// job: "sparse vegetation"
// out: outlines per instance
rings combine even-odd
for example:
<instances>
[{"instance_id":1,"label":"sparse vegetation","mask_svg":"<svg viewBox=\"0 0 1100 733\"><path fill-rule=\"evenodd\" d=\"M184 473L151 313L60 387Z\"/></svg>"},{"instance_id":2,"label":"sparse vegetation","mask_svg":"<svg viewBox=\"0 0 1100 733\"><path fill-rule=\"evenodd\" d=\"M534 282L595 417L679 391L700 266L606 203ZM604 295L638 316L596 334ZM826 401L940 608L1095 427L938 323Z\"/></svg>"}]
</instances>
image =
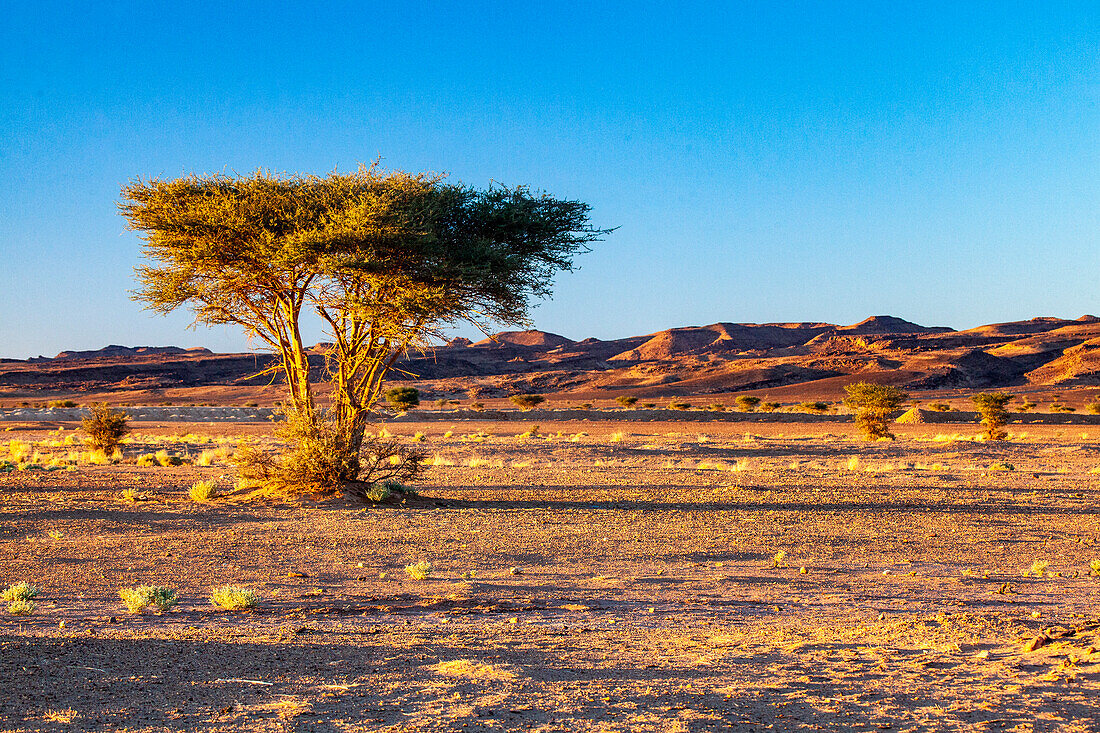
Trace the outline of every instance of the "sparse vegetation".
<instances>
[{"instance_id":1,"label":"sparse vegetation","mask_svg":"<svg viewBox=\"0 0 1100 733\"><path fill-rule=\"evenodd\" d=\"M394 387L385 392L385 399L390 408L396 412L400 413L404 413L420 405L419 390L413 387Z\"/></svg>"},{"instance_id":2,"label":"sparse vegetation","mask_svg":"<svg viewBox=\"0 0 1100 733\"><path fill-rule=\"evenodd\" d=\"M166 612L179 602L176 590L161 586L154 586L142 585L140 586L123 588L119 589L119 595L127 609L132 613L139 613L151 608L160 613Z\"/></svg>"},{"instance_id":3,"label":"sparse vegetation","mask_svg":"<svg viewBox=\"0 0 1100 733\"><path fill-rule=\"evenodd\" d=\"M189 489L189 496L194 502L203 503L209 501L217 496L216 482L211 480L200 480L191 485Z\"/></svg>"},{"instance_id":4,"label":"sparse vegetation","mask_svg":"<svg viewBox=\"0 0 1100 733\"><path fill-rule=\"evenodd\" d=\"M638 398L633 396L627 396L623 395L616 398L616 402L625 409L633 408L638 403Z\"/></svg>"},{"instance_id":5,"label":"sparse vegetation","mask_svg":"<svg viewBox=\"0 0 1100 733\"><path fill-rule=\"evenodd\" d=\"M987 427L983 434L988 440L1003 440L1008 436L1003 427L1007 419L1006 405L1015 397L1006 393L994 392L974 394L971 399L982 417L982 424Z\"/></svg>"},{"instance_id":6,"label":"sparse vegetation","mask_svg":"<svg viewBox=\"0 0 1100 733\"><path fill-rule=\"evenodd\" d=\"M433 571L433 565L429 562L424 560L411 564L405 566L405 570L409 577L415 580L424 580L428 579Z\"/></svg>"},{"instance_id":7,"label":"sparse vegetation","mask_svg":"<svg viewBox=\"0 0 1100 733\"><path fill-rule=\"evenodd\" d=\"M884 385L862 381L857 383L845 385L847 396L844 403L856 412L855 423L867 440L887 439L892 440L896 437L888 429L888 422L892 413L898 410L909 397L906 393L891 385Z\"/></svg>"},{"instance_id":8,"label":"sparse vegetation","mask_svg":"<svg viewBox=\"0 0 1100 733\"><path fill-rule=\"evenodd\" d=\"M743 395L739 395L735 401L738 409L743 412L754 412L762 402L761 398L755 396Z\"/></svg>"},{"instance_id":9,"label":"sparse vegetation","mask_svg":"<svg viewBox=\"0 0 1100 733\"><path fill-rule=\"evenodd\" d=\"M758 407L758 411L770 413L776 411L782 406L781 403L773 401L762 401Z\"/></svg>"},{"instance_id":10,"label":"sparse vegetation","mask_svg":"<svg viewBox=\"0 0 1100 733\"><path fill-rule=\"evenodd\" d=\"M25 600L17 599L8 603L7 609L9 614L19 616L25 616L30 615L36 610L36 603L32 600Z\"/></svg>"},{"instance_id":11,"label":"sparse vegetation","mask_svg":"<svg viewBox=\"0 0 1100 733\"><path fill-rule=\"evenodd\" d=\"M1090 402L1085 405L1085 411L1089 414L1100 415L1100 402Z\"/></svg>"},{"instance_id":12,"label":"sparse vegetation","mask_svg":"<svg viewBox=\"0 0 1100 733\"><path fill-rule=\"evenodd\" d=\"M948 412L952 409L949 403L939 402L932 402L927 405L927 407L930 411L939 412Z\"/></svg>"},{"instance_id":13,"label":"sparse vegetation","mask_svg":"<svg viewBox=\"0 0 1100 733\"><path fill-rule=\"evenodd\" d=\"M48 408L75 408L77 405L77 403L71 400L52 400L47 403Z\"/></svg>"},{"instance_id":14,"label":"sparse vegetation","mask_svg":"<svg viewBox=\"0 0 1100 733\"><path fill-rule=\"evenodd\" d=\"M88 444L95 449L102 451L106 454L110 454L117 450L121 441L130 431L126 414L112 408L107 403L97 402L91 404L88 409L88 414L83 418L81 428L86 435Z\"/></svg>"},{"instance_id":15,"label":"sparse vegetation","mask_svg":"<svg viewBox=\"0 0 1100 733\"><path fill-rule=\"evenodd\" d=\"M260 598L251 590L227 585L213 589L210 599L211 604L229 610L245 610L253 608L258 604Z\"/></svg>"},{"instance_id":16,"label":"sparse vegetation","mask_svg":"<svg viewBox=\"0 0 1100 733\"><path fill-rule=\"evenodd\" d=\"M825 414L829 409L828 403L820 401L803 401L797 407L798 411L811 414Z\"/></svg>"},{"instance_id":17,"label":"sparse vegetation","mask_svg":"<svg viewBox=\"0 0 1100 733\"><path fill-rule=\"evenodd\" d=\"M692 406L691 403L684 401L672 401L668 405L669 409L681 411L689 410Z\"/></svg>"},{"instance_id":18,"label":"sparse vegetation","mask_svg":"<svg viewBox=\"0 0 1100 733\"><path fill-rule=\"evenodd\" d=\"M522 410L527 411L532 409L543 403L546 399L543 395L535 394L518 394L510 396L510 401Z\"/></svg>"},{"instance_id":19,"label":"sparse vegetation","mask_svg":"<svg viewBox=\"0 0 1100 733\"><path fill-rule=\"evenodd\" d=\"M38 589L34 586L26 582L20 582L10 586L0 594L0 600L6 603L10 603L20 601L31 601L38 596Z\"/></svg>"}]
</instances>

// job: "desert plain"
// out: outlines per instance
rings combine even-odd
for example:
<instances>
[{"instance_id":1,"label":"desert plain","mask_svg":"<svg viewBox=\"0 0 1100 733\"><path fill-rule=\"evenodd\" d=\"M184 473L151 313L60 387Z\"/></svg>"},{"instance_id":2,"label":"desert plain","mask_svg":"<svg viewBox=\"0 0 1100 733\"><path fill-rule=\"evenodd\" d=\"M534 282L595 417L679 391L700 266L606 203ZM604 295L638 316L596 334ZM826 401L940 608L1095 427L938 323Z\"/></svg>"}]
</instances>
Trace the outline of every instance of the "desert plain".
<instances>
[{"instance_id":1,"label":"desert plain","mask_svg":"<svg viewBox=\"0 0 1100 733\"><path fill-rule=\"evenodd\" d=\"M1100 583L1089 564L1100 559L1100 424L1010 423L1007 441L976 441L980 426L961 422L893 426L897 441L865 442L851 423L792 414L779 419L674 414L639 421L625 410L592 420L517 413L499 421L445 412L386 423L385 429L423 450L433 465L404 504L365 506L336 501L290 504L232 499L233 469L216 450L245 441L272 443L270 422L136 422L127 457L163 449L186 460L181 466L91 465L0 473L0 583L30 582L40 590L33 615L0 615L0 731L346 731L467 730L624 731L974 730L1091 731L1100 729ZM77 422L0 422L0 452L13 440L61 455ZM128 613L118 589L141 584L171 586L181 600L165 613ZM227 611L209 603L211 588L227 584L253 589L261 601L252 611ZM213 480L230 496L194 502L187 489L198 480ZM404 567L424 561L433 567L426 580L413 579Z\"/></svg>"}]
</instances>

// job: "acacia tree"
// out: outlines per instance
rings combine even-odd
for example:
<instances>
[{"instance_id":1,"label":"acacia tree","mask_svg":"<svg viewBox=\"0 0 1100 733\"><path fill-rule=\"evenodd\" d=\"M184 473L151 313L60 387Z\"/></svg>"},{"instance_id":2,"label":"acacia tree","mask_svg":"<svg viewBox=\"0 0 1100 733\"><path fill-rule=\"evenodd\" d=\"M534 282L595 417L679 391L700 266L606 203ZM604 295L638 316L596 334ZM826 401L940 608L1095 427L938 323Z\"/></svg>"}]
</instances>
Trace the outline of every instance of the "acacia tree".
<instances>
[{"instance_id":1,"label":"acacia tree","mask_svg":"<svg viewBox=\"0 0 1100 733\"><path fill-rule=\"evenodd\" d=\"M882 438L893 440L895 436L890 432L888 425L889 415L900 408L909 397L906 393L891 385L883 385L863 381L845 386L847 395L844 401L847 406L856 411L855 422L868 440L874 440Z\"/></svg>"},{"instance_id":2,"label":"acacia tree","mask_svg":"<svg viewBox=\"0 0 1100 733\"><path fill-rule=\"evenodd\" d=\"M970 398L982 416L982 424L987 427L983 434L990 440L1000 440L1006 438L1008 434L1003 428L1008 416L1006 408L1007 404L1015 398L1012 394L997 392L975 394Z\"/></svg>"},{"instance_id":3,"label":"acacia tree","mask_svg":"<svg viewBox=\"0 0 1100 733\"><path fill-rule=\"evenodd\" d=\"M531 193L528 188L495 186L484 190L448 183L442 176L383 171L373 166L348 174L279 176L262 171L243 177L212 175L170 180L137 180L124 187L120 209L132 229L142 233L147 264L136 268L140 286L134 297L162 315L185 306L194 310L196 324L236 324L265 344L276 356L271 372L282 373L288 388L287 435L297 444L299 456L284 457L281 467L268 462L265 478L329 492L364 479L364 439L371 409L381 395L385 376L408 349L427 346L449 326L465 320L487 330L490 323L525 326L531 298L548 296L554 272L572 269L572 258L608 232L588 225L589 205ZM303 310L313 310L325 324L334 345L326 355L325 375L312 374L299 324ZM323 376L333 385L331 408L317 410L312 383ZM388 446L371 445L365 480L371 476Z\"/></svg>"}]
</instances>

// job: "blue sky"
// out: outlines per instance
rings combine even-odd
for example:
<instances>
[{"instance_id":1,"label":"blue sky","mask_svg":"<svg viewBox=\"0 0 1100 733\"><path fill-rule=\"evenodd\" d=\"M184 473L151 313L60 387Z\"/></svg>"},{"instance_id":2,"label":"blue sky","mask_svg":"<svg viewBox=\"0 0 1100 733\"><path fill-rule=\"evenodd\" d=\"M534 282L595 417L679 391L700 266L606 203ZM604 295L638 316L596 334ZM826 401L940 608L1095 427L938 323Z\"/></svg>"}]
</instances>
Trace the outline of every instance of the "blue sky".
<instances>
[{"instance_id":1,"label":"blue sky","mask_svg":"<svg viewBox=\"0 0 1100 733\"><path fill-rule=\"evenodd\" d=\"M591 203L593 224L619 229L556 281L555 297L533 311L535 326L574 338L636 335L678 325L803 320L850 323L878 313L957 328L1042 315L1072 317L1100 311L1094 296L1100 253L1100 7L1093 2L1031 3L416 3L230 3L41 3L9 3L0 37L0 356L17 358L106 345L205 345L219 351L244 349L245 339L232 329L186 331L189 316L155 317L128 299L141 244L115 211L121 185L132 178L257 169L323 173L379 158L391 169L444 171L465 184L519 183Z\"/></svg>"}]
</instances>

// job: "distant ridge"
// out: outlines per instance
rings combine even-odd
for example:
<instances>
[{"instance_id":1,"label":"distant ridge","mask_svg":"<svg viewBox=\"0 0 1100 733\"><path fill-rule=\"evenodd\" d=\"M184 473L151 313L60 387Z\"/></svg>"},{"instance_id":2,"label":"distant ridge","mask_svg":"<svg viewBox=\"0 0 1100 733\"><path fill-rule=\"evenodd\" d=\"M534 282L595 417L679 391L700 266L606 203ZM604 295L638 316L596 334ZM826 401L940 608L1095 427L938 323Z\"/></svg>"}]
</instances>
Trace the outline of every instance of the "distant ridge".
<instances>
[{"instance_id":1,"label":"distant ridge","mask_svg":"<svg viewBox=\"0 0 1100 733\"><path fill-rule=\"evenodd\" d=\"M785 323L721 323L673 328L649 334L608 340L589 338L579 341L538 329L505 331L475 343L461 337L432 349L416 349L400 360L390 379L414 384L432 397L500 397L520 392L560 393L593 400L626 394L643 398L747 392L776 397L786 392L822 396L842 396L843 386L856 378L887 383L911 390L1004 389L1028 386L1073 387L1100 386L1100 320L1091 314L1072 319L1046 317L980 326L962 331L925 326L894 316L876 315L848 326L817 322ZM254 387L268 384L269 376L256 376L273 359L269 353L215 354L204 348L112 345L98 350L60 352L56 357L0 361L0 397L24 399L42 392L116 390L125 392L213 386ZM320 343L309 350L310 364L322 375L329 344Z\"/></svg>"},{"instance_id":2,"label":"distant ridge","mask_svg":"<svg viewBox=\"0 0 1100 733\"><path fill-rule=\"evenodd\" d=\"M101 349L82 351L62 351L53 358L58 360L69 359L86 359L154 355L208 355L214 353L204 347L198 347L184 348L172 346L147 346L129 347L117 345L110 345Z\"/></svg>"}]
</instances>

